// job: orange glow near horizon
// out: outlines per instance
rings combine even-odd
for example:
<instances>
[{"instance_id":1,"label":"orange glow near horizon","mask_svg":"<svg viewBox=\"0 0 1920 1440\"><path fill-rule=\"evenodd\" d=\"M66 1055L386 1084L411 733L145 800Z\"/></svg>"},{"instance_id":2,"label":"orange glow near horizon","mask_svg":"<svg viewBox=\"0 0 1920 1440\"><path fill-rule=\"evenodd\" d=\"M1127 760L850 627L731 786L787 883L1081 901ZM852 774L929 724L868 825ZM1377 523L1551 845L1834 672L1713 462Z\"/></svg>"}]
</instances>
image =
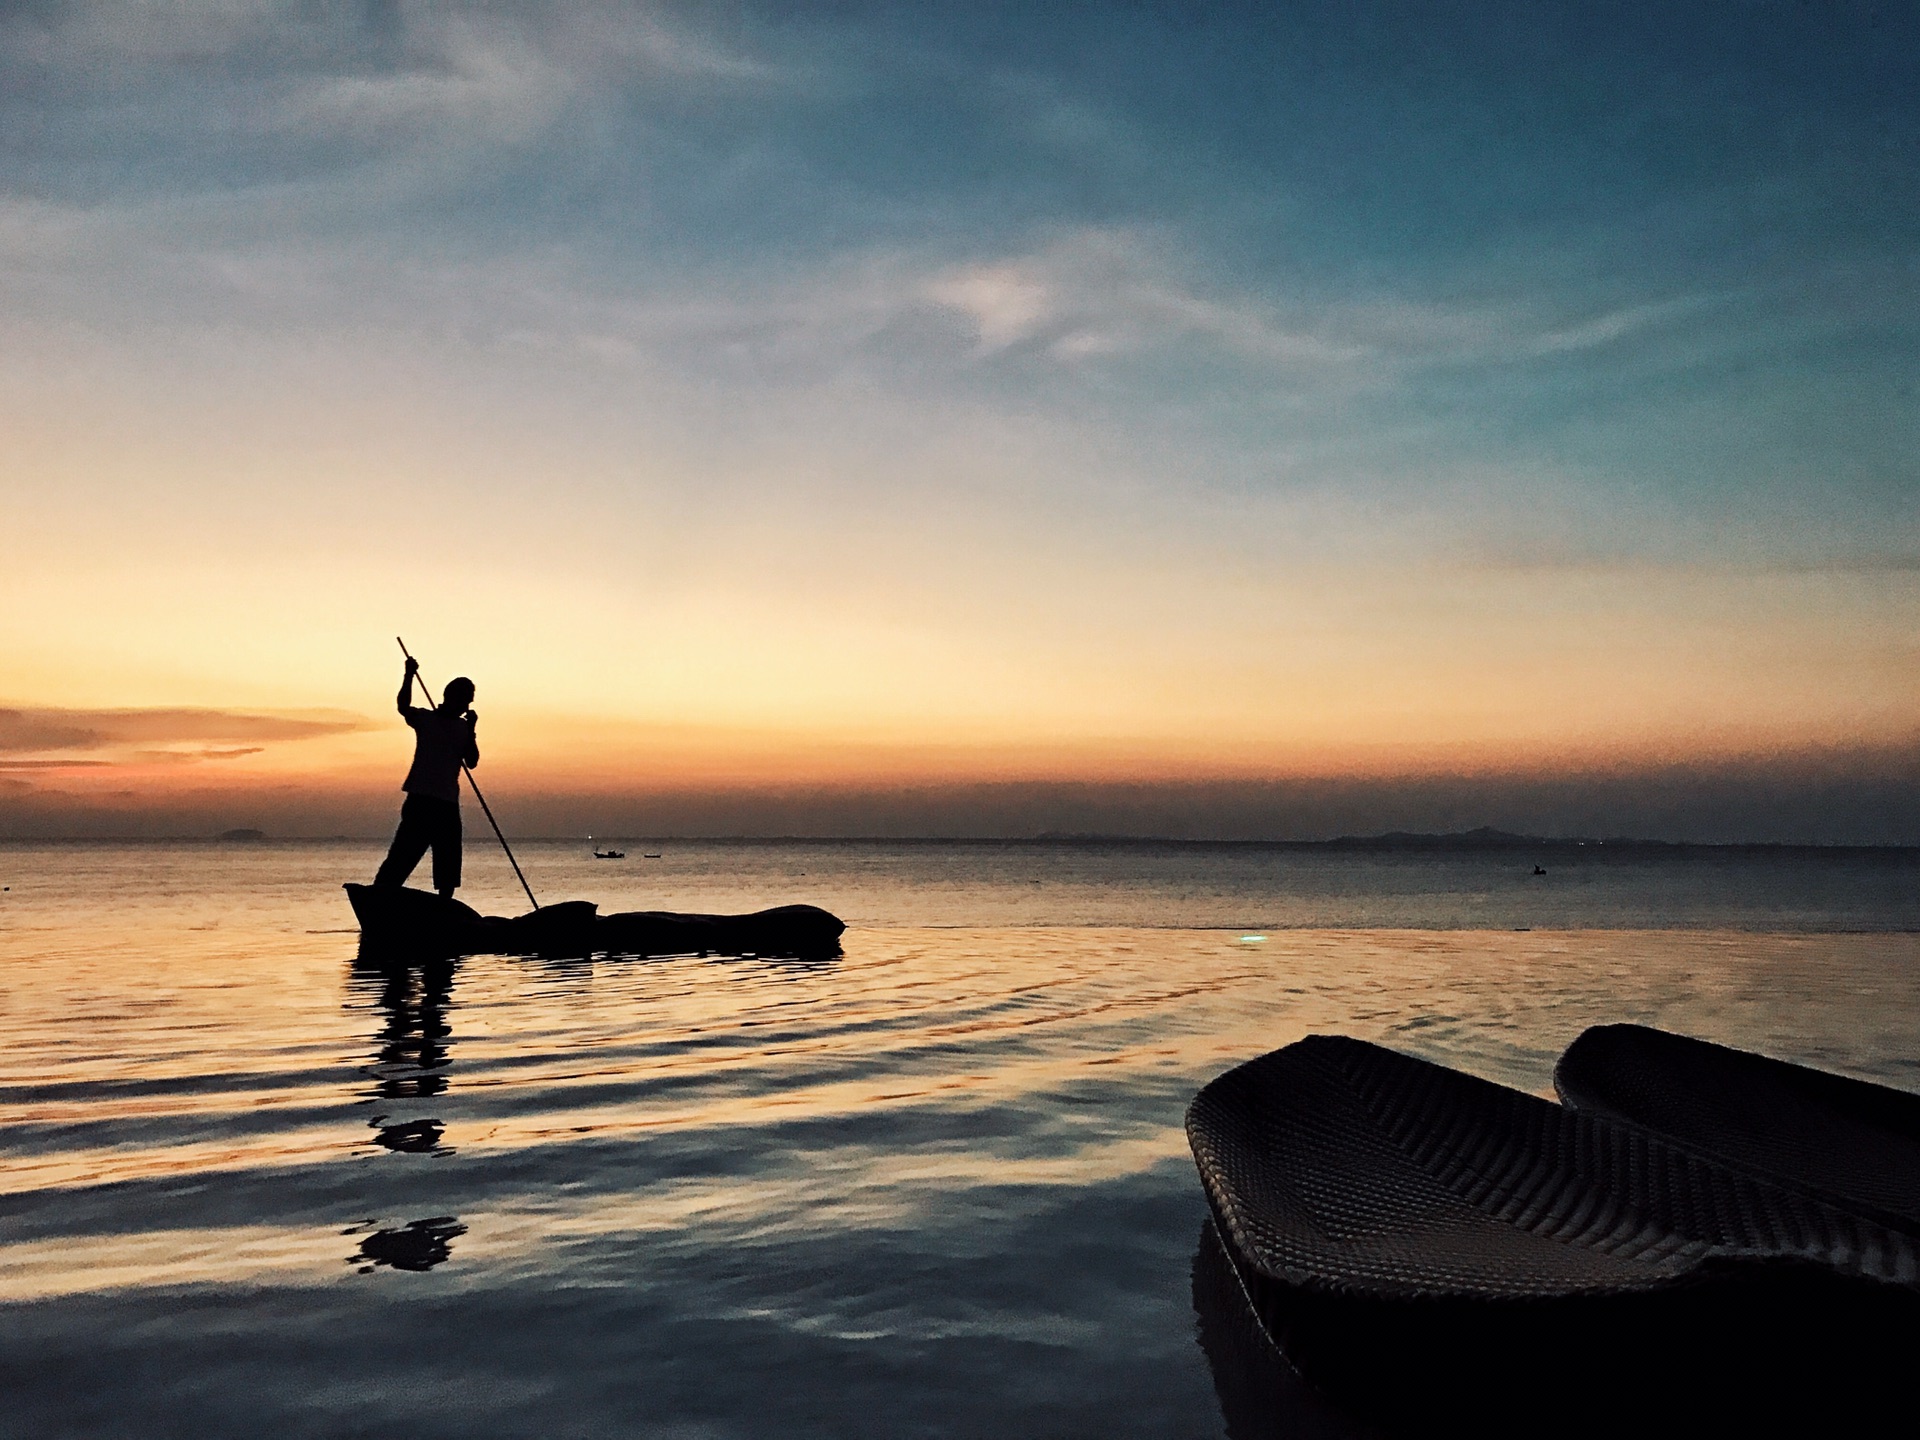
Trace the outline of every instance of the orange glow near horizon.
<instances>
[{"instance_id":1,"label":"orange glow near horizon","mask_svg":"<svg viewBox=\"0 0 1920 1440\"><path fill-rule=\"evenodd\" d=\"M141 369L104 398L13 375L0 410L19 437L7 463L24 478L0 559L0 704L29 714L195 708L239 715L345 714L352 724L318 735L159 734L69 745L0 734L0 805L164 807L196 794L258 788L388 797L406 768L409 738L392 712L401 631L436 683L462 671L478 682L484 781L505 793L595 795L908 787L1003 782L1131 783L1573 773L1912 746L1920 693L1920 570L1801 563L1501 558L1353 506L1249 498L1182 505L1137 479L1095 473L1067 436L995 422L983 451L978 414L886 412L879 439L851 447L795 410L792 431L717 454L672 431L640 451L598 417L569 417L559 449L386 369L349 382L341 354L295 359L275 347L251 370L245 349L217 357L230 391L170 397L165 370ZM474 357L426 357L420 368L473 366ZM311 386L337 407L321 420Z\"/></svg>"},{"instance_id":2,"label":"orange glow near horizon","mask_svg":"<svg viewBox=\"0 0 1920 1440\"><path fill-rule=\"evenodd\" d=\"M564 562L534 523L517 561L470 567L404 544L421 517L402 514L369 556L317 526L266 555L240 535L200 531L189 553L113 531L84 552L59 546L20 556L5 578L0 644L9 657L0 706L94 709L187 706L246 712L337 711L365 717L366 732L267 745L260 755L214 760L230 774L373 777L404 765L405 736L390 708L399 673L395 616L435 682L459 670L477 679L489 773L509 771L531 785L904 782L998 775L1067 777L1374 774L1586 765L1904 743L1920 705L1920 576L1640 569L1533 570L1373 556L1263 569L1170 542L1155 553L1059 551L1042 567L1025 541L959 556L908 547L906 536L811 537L819 553L803 566L784 554L736 571L677 562L638 571ZM160 786L205 768L186 759L121 756L115 772ZM60 760L64 751L11 747L0 761Z\"/></svg>"},{"instance_id":3,"label":"orange glow near horizon","mask_svg":"<svg viewBox=\"0 0 1920 1440\"><path fill-rule=\"evenodd\" d=\"M947 590L843 571L812 594L791 574L695 575L678 584L517 569L473 586L454 568L375 571L295 554L276 564L214 556L171 583L161 562L50 559L12 572L0 637L12 659L0 703L28 714L191 706L242 715L346 717L333 732L303 737L230 733L128 736L71 748L31 734L0 742L0 795L63 793L136 806L210 787L289 784L381 794L405 771L410 739L391 708L400 672L387 621L401 613L430 679L476 678L486 779L518 793L646 793L786 787L865 788L1017 780L1132 782L1574 771L1912 745L1920 684L1907 617L1920 611L1913 576L1883 581L1871 595L1835 576L1516 572L1454 566L1295 569L1286 576L1068 565L957 605Z\"/></svg>"},{"instance_id":4,"label":"orange glow near horizon","mask_svg":"<svg viewBox=\"0 0 1920 1440\"><path fill-rule=\"evenodd\" d=\"M1570 746L1535 737L1456 743L1311 745L1249 741L1204 743L1180 736L1041 742L1002 737L929 741L900 736L760 731L517 715L509 711L483 716L481 780L490 792L517 795L622 796L818 789L830 791L1035 782L1126 784L1420 779L1435 776L1577 775L1691 765L1808 759L1920 748L1920 732L1818 737L1726 729L1677 737L1652 735ZM397 717L356 717L353 728L309 738L240 737L233 741L111 742L91 748L9 753L0 759L0 784L10 784L15 800L38 794L115 807L161 806L201 793L287 788L360 799L394 791L411 755L410 735Z\"/></svg>"}]
</instances>

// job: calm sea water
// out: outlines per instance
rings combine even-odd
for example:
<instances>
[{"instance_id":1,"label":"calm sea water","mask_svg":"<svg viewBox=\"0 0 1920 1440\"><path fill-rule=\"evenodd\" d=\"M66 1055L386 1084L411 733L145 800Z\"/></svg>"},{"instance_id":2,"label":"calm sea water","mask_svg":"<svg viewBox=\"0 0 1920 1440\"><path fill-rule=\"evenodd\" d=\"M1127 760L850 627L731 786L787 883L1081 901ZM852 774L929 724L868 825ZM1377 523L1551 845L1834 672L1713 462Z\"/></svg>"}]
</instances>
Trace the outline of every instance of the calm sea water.
<instances>
[{"instance_id":1,"label":"calm sea water","mask_svg":"<svg viewBox=\"0 0 1920 1440\"><path fill-rule=\"evenodd\" d=\"M686 959L561 963L493 956L400 976L360 970L340 881L371 876L377 846L0 845L0 1417L3 1436L1193 1435L1345 1432L1309 1395L1269 1389L1250 1420L1244 1356L1219 1343L1218 1289L1195 1281L1206 1212L1180 1127L1192 1091L1225 1067L1316 1030L1356 1034L1544 1094L1557 1051L1589 1023L1637 1019L1920 1090L1920 859L1911 854L1338 852L1143 846L633 845L625 862L593 862L582 845L529 844L523 858L542 899L595 898L605 907L735 910L808 899L849 919L844 957L829 963ZM501 913L519 909L506 867L475 844L467 897Z\"/></svg>"}]
</instances>

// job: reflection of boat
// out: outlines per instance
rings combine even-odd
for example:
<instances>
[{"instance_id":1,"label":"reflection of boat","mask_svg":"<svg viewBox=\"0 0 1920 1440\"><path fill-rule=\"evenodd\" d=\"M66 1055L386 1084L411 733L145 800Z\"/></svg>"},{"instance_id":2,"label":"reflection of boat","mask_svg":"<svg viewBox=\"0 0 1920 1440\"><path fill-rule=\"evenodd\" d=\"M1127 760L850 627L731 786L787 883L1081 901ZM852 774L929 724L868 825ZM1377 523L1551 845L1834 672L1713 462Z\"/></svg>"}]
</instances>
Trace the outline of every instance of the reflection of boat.
<instances>
[{"instance_id":1,"label":"reflection of boat","mask_svg":"<svg viewBox=\"0 0 1920 1440\"><path fill-rule=\"evenodd\" d=\"M643 955L708 954L820 957L838 954L845 924L826 911L809 905L789 905L745 915L726 916L656 912L628 912L601 916L592 902L572 901L546 906L516 918L483 916L461 902L416 889L347 884L345 888L360 923L362 954L402 959L489 953L564 956L603 953Z\"/></svg>"},{"instance_id":2,"label":"reflection of boat","mask_svg":"<svg viewBox=\"0 0 1920 1440\"><path fill-rule=\"evenodd\" d=\"M379 1265L407 1271L424 1272L450 1259L452 1240L466 1233L467 1228L453 1216L436 1216L412 1221L402 1228L382 1228L360 1239L358 1254L352 1258L368 1262L361 1267L361 1273L368 1273Z\"/></svg>"},{"instance_id":3,"label":"reflection of boat","mask_svg":"<svg viewBox=\"0 0 1920 1440\"><path fill-rule=\"evenodd\" d=\"M1636 1024L1588 1028L1564 1053L1555 1070L1555 1084L1565 1104L1583 1112L1636 1125L1811 1195L1904 1226L1920 1227L1920 1096Z\"/></svg>"},{"instance_id":4,"label":"reflection of boat","mask_svg":"<svg viewBox=\"0 0 1920 1440\"><path fill-rule=\"evenodd\" d=\"M369 1125L375 1132L374 1142L386 1150L397 1153L442 1155L454 1153L450 1148L441 1145L445 1127L438 1119L430 1118L388 1123L384 1114L370 1118Z\"/></svg>"},{"instance_id":5,"label":"reflection of boat","mask_svg":"<svg viewBox=\"0 0 1920 1440\"><path fill-rule=\"evenodd\" d=\"M1689 1417L1714 1429L1774 1425L1786 1412L1832 1419L1895 1399L1920 1333L1920 1228L1895 1228L1618 1124L1356 1040L1322 1036L1301 1041L1229 1071L1199 1092L1187 1115L1188 1135L1225 1247L1263 1329L1309 1378L1380 1420L1438 1434L1469 1423L1483 1430L1642 1430L1649 1414L1670 1430Z\"/></svg>"}]
</instances>

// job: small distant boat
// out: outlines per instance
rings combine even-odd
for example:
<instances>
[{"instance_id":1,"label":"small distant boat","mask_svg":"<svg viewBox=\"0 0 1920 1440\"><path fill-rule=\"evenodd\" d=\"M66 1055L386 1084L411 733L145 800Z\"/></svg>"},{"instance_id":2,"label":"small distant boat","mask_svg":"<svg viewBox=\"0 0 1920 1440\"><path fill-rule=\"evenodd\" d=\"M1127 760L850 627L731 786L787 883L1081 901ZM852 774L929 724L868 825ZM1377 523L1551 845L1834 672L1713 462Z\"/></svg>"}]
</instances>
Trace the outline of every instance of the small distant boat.
<instances>
[{"instance_id":1,"label":"small distant boat","mask_svg":"<svg viewBox=\"0 0 1920 1440\"><path fill-rule=\"evenodd\" d=\"M557 957L615 954L650 956L693 954L746 955L788 958L828 958L838 954L845 924L827 911L810 905L789 905L743 915L686 914L671 912L625 912L601 916L593 902L570 901L547 905L515 918L486 916L458 901L410 888L348 884L344 887L360 924L362 956L374 960L406 961L474 954L534 954Z\"/></svg>"},{"instance_id":2,"label":"small distant boat","mask_svg":"<svg viewBox=\"0 0 1920 1440\"><path fill-rule=\"evenodd\" d=\"M661 852L643 852L642 858L653 859L661 858Z\"/></svg>"},{"instance_id":3,"label":"small distant boat","mask_svg":"<svg viewBox=\"0 0 1920 1440\"><path fill-rule=\"evenodd\" d=\"M599 845L594 843L592 836L588 836L589 843L593 846L593 858L602 860L626 858L625 852L609 847L603 850Z\"/></svg>"}]
</instances>

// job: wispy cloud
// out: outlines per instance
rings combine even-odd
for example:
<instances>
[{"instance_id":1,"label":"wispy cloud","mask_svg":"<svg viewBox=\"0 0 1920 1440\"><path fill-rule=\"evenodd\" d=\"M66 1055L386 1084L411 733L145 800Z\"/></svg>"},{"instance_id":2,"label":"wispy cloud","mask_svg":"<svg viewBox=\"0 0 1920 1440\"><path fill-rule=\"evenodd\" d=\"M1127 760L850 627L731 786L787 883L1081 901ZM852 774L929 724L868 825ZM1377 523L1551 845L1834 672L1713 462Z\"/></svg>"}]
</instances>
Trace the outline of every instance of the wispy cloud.
<instances>
[{"instance_id":1,"label":"wispy cloud","mask_svg":"<svg viewBox=\"0 0 1920 1440\"><path fill-rule=\"evenodd\" d=\"M1178 239L1126 230L1082 230L1059 238L1032 252L938 269L920 287L926 299L959 315L972 330L978 354L987 355L1031 344L1060 360L1077 361L1132 354L1172 344L1194 343L1251 361L1285 366L1346 364L1362 357L1364 348L1319 332L1305 316L1291 317L1268 299L1231 291L1210 295L1171 258Z\"/></svg>"},{"instance_id":2,"label":"wispy cloud","mask_svg":"<svg viewBox=\"0 0 1920 1440\"><path fill-rule=\"evenodd\" d=\"M30 126L35 138L12 173L28 194L73 196L84 208L112 211L139 200L157 214L216 220L234 234L300 225L342 234L417 224L437 205L442 228L456 229L461 197L501 184L503 167L561 163L585 133L611 138L651 111L695 97L754 89L790 90L805 79L801 67L731 48L655 4L533 4L505 7L199 0L177 3L0 7L0 124Z\"/></svg>"},{"instance_id":3,"label":"wispy cloud","mask_svg":"<svg viewBox=\"0 0 1920 1440\"><path fill-rule=\"evenodd\" d=\"M1796 12L1586 25L1555 7L1382 16L1362 48L1333 7L1236 8L1184 27L1145 7L946 7L257 0L0 5L0 428L22 479L0 532L7 649L54 694L360 703L351 657L399 611L437 613L449 638L571 703L666 714L758 706L858 725L879 711L938 728L962 700L1052 734L1151 719L1155 735L1218 735L1210 695L1262 736L1379 726L1531 734L1552 691L1571 714L1609 705L1665 636L1692 646L1619 712L1776 714L1792 674L1802 724L1906 696L1912 592L1914 411L1913 46L1841 37ZM200 766L164 783L253 774L247 750L298 745L322 767L357 753L244 711L62 711L21 705L0 720L0 749L21 777L62 766ZM1766 610L1776 573L1845 568Z\"/></svg>"},{"instance_id":4,"label":"wispy cloud","mask_svg":"<svg viewBox=\"0 0 1920 1440\"><path fill-rule=\"evenodd\" d=\"M116 0L112 3L10 6L0 17L16 65L83 70L111 62L115 87L122 88L144 68L171 71L182 65L224 64L235 77L386 67L422 69L492 49L509 56L539 53L571 68L615 73L639 65L650 70L729 81L764 81L791 74L791 67L732 48L676 19L671 7L657 3L530 3L504 7L482 5L418 7L389 3L307 3L303 0Z\"/></svg>"}]
</instances>

